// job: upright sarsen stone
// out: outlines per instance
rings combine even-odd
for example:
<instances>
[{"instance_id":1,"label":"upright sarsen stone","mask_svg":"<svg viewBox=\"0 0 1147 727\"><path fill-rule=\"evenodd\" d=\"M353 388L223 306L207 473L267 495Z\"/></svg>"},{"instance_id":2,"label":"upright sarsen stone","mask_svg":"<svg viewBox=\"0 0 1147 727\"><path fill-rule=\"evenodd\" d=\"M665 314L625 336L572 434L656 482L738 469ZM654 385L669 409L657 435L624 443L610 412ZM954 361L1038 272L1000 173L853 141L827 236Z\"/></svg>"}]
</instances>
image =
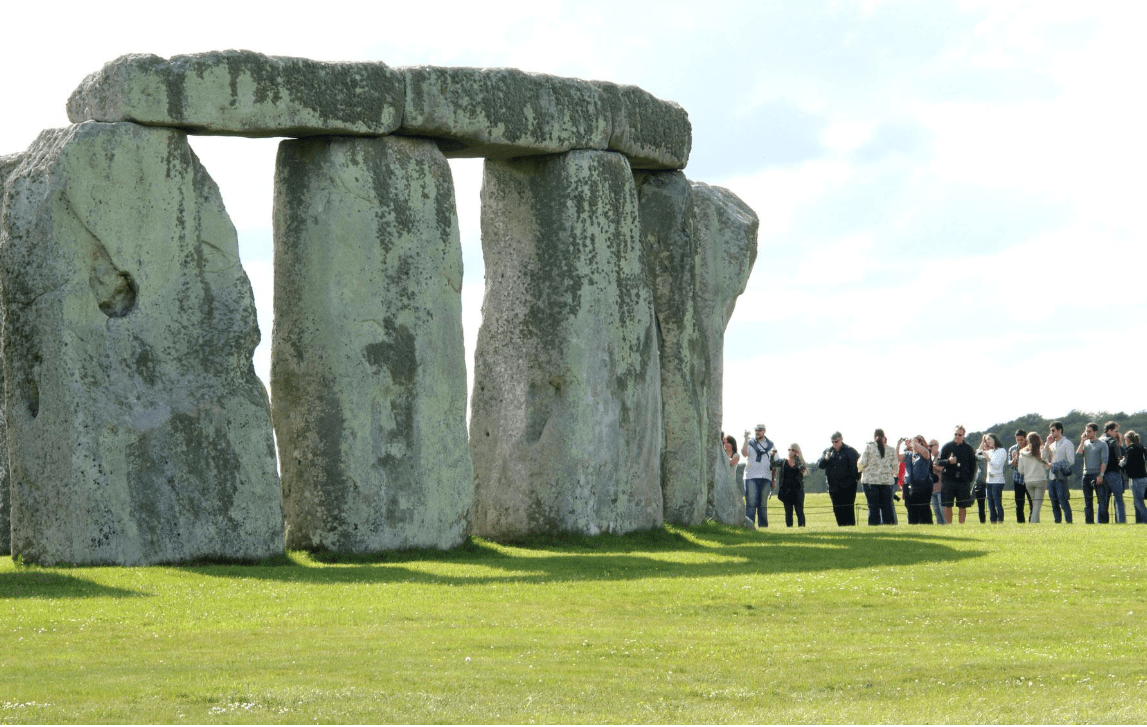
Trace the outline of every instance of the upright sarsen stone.
<instances>
[{"instance_id":1,"label":"upright sarsen stone","mask_svg":"<svg viewBox=\"0 0 1147 727\"><path fill-rule=\"evenodd\" d=\"M758 218L754 211L729 190L691 181L694 216L693 230L699 255L695 301L697 317L709 356L708 409L708 428L704 441L713 465L709 470L715 473L708 486L708 516L728 524L740 524L745 512L736 506L742 501L742 493L737 491L734 477L722 475L729 470L726 462L720 467L724 454L718 443L722 425L723 363L724 334L738 297L744 291L757 254Z\"/></svg>"},{"instance_id":2,"label":"upright sarsen stone","mask_svg":"<svg viewBox=\"0 0 1147 727\"><path fill-rule=\"evenodd\" d=\"M716 439L707 439L709 361L708 342L697 319L694 291L697 284L697 271L700 255L693 230L694 216L691 185L681 172L636 173L641 225L641 236L656 313L660 358L664 440L661 457L661 472L665 521L694 527L705 519L708 488L713 469L708 453Z\"/></svg>"},{"instance_id":3,"label":"upright sarsen stone","mask_svg":"<svg viewBox=\"0 0 1147 727\"><path fill-rule=\"evenodd\" d=\"M0 406L0 555L10 554L10 533L11 524L10 517L11 505L6 423L2 406ZM23 154L0 155L0 220L3 219L5 181L14 171L23 158ZM3 366L0 364L0 391L3 391Z\"/></svg>"},{"instance_id":4,"label":"upright sarsen stone","mask_svg":"<svg viewBox=\"0 0 1147 727\"><path fill-rule=\"evenodd\" d=\"M7 379L5 403L11 461L13 554L35 563L142 564L205 558L260 559L283 552L279 485L266 394L250 363L259 338L251 287L239 261L236 235L214 184L179 131L93 122L41 134L7 184L0 249L4 312L3 353Z\"/></svg>"},{"instance_id":5,"label":"upright sarsen stone","mask_svg":"<svg viewBox=\"0 0 1147 727\"><path fill-rule=\"evenodd\" d=\"M288 547L353 552L428 547L445 549L459 545L466 536L474 482L465 422L466 378L461 322L462 259L451 174L448 163L432 141L387 137L375 139L325 138L282 142L277 159L275 197L275 320L272 344L271 384L274 422L280 450Z\"/></svg>"},{"instance_id":6,"label":"upright sarsen stone","mask_svg":"<svg viewBox=\"0 0 1147 727\"><path fill-rule=\"evenodd\" d=\"M486 279L482 326L476 350L470 437L475 473L473 533L496 539L560 531L588 534L627 532L659 526L663 520L660 475L661 416L658 356L651 295L645 276L634 183L628 162L618 153L575 150L565 154L486 163L483 189L482 229Z\"/></svg>"}]
</instances>

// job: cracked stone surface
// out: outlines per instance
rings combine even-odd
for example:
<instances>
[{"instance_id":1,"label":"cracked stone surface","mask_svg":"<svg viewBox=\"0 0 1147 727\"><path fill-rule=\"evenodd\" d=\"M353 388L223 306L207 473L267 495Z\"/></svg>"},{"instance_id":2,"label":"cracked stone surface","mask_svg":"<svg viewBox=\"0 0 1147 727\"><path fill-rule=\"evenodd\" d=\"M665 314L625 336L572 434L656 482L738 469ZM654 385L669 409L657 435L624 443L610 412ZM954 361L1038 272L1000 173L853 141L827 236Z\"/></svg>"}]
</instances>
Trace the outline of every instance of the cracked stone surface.
<instances>
[{"instance_id":1,"label":"cracked stone surface","mask_svg":"<svg viewBox=\"0 0 1147 727\"><path fill-rule=\"evenodd\" d=\"M728 189L690 181L694 214L693 231L700 256L696 274L695 312L709 355L708 424L704 440L711 464L709 471L714 473L708 484L707 516L726 524L740 524L743 518L743 493L739 491L719 443L722 423L723 355L725 330L734 310L738 296L743 293L757 255L757 235L759 223L756 213Z\"/></svg>"},{"instance_id":2,"label":"cracked stone surface","mask_svg":"<svg viewBox=\"0 0 1147 727\"><path fill-rule=\"evenodd\" d=\"M457 547L467 536L474 479L466 433L466 375L461 320L462 259L451 172L447 161L431 141L386 136L378 139L322 138L281 142L277 162L275 192L275 315L271 375L274 420L280 449L288 547L348 552Z\"/></svg>"},{"instance_id":3,"label":"cracked stone surface","mask_svg":"<svg viewBox=\"0 0 1147 727\"><path fill-rule=\"evenodd\" d=\"M41 133L6 186L0 253L4 312L3 351L7 382L5 405L11 473L12 553L30 562L135 565L207 558L262 559L284 551L280 494L266 393L250 362L259 338L251 287L239 261L236 235L216 187L191 150L182 132L123 123L87 123Z\"/></svg>"},{"instance_id":4,"label":"cracked stone surface","mask_svg":"<svg viewBox=\"0 0 1147 727\"><path fill-rule=\"evenodd\" d=\"M635 173L638 193L642 243L657 317L663 416L663 442L661 468L665 521L693 527L705 519L708 485L713 476L707 449L708 415L709 361L708 342L697 319L694 291L700 254L693 231L694 215L691 185L682 172Z\"/></svg>"},{"instance_id":5,"label":"cracked stone surface","mask_svg":"<svg viewBox=\"0 0 1147 727\"><path fill-rule=\"evenodd\" d=\"M661 404L655 322L639 236L636 191L628 162L620 153L575 151L553 156L486 162L482 198L482 237L486 285L481 328L476 349L470 435L475 474L474 534L501 539L564 531L584 534L623 533L656 527L663 523L660 478Z\"/></svg>"}]
</instances>

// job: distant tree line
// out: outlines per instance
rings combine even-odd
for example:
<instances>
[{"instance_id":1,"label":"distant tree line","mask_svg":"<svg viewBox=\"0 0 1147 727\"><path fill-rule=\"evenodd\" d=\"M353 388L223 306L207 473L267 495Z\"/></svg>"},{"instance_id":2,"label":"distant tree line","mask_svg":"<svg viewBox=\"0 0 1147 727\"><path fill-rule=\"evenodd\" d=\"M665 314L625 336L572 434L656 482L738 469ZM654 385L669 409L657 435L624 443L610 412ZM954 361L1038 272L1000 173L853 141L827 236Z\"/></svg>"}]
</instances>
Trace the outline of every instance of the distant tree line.
<instances>
[{"instance_id":1,"label":"distant tree line","mask_svg":"<svg viewBox=\"0 0 1147 727\"><path fill-rule=\"evenodd\" d=\"M1049 419L1033 412L1009 421L995 424L983 430L967 431L966 441L977 449L984 433L995 433L1009 449L1015 442L1014 433L1018 429L1037 433L1045 439L1050 423L1057 420L1063 423L1065 438L1077 446L1081 435L1088 422L1098 422L1101 434L1106 421L1117 421L1120 425L1120 431L1124 433L1133 430L1147 437L1147 410L1132 414L1122 413L1097 412L1091 413L1073 409L1065 415ZM824 447L806 449L806 455L810 458L808 475L804 480L806 492L827 492L827 483L823 471L816 468L816 463ZM1077 456L1073 476L1068 485L1075 490L1081 488L1082 457ZM1011 469L1008 465L1005 474L1006 489L1010 490ZM936 436L942 445L950 440L951 432L945 432L943 436ZM848 442L859 451L863 451L867 439L861 443ZM983 475L983 466L981 465L980 479ZM893 439L888 445L896 446Z\"/></svg>"}]
</instances>

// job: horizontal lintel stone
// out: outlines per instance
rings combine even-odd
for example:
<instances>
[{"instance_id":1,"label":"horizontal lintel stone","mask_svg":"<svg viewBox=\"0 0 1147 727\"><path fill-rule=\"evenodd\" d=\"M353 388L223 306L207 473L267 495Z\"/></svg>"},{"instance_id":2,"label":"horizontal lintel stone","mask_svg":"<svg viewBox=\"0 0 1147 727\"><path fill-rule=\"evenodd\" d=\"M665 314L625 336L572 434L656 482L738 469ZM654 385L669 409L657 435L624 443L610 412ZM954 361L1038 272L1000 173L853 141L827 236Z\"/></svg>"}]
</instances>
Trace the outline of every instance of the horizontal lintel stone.
<instances>
[{"instance_id":1,"label":"horizontal lintel stone","mask_svg":"<svg viewBox=\"0 0 1147 727\"><path fill-rule=\"evenodd\" d=\"M228 50L161 58L155 55L135 54L122 56L86 78L67 101L68 118L74 123L85 121L130 121L144 125L180 128L191 133L253 137L335 135L386 135L396 129L401 121L405 89L402 74L380 62L323 62L300 58L269 56L250 51Z\"/></svg>"},{"instance_id":2,"label":"horizontal lintel stone","mask_svg":"<svg viewBox=\"0 0 1147 727\"><path fill-rule=\"evenodd\" d=\"M532 73L514 69L457 68L421 66L400 69L406 77L405 108L401 125L395 134L435 138L446 157L481 157L496 159L565 152L577 149L618 151L627 156L634 169L679 169L685 167L691 146L691 127L685 110L675 103L663 101L636 87Z\"/></svg>"}]
</instances>

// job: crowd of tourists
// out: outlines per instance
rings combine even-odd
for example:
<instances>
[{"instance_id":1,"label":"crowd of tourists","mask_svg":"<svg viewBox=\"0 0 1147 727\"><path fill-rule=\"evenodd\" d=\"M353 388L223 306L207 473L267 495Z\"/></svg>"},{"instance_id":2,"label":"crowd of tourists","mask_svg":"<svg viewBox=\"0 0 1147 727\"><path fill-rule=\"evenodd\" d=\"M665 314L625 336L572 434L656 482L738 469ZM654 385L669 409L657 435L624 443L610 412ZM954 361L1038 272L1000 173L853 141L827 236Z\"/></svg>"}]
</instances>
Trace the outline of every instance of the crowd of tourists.
<instances>
[{"instance_id":1,"label":"crowd of tourists","mask_svg":"<svg viewBox=\"0 0 1147 727\"><path fill-rule=\"evenodd\" d=\"M1005 473L1010 465L1017 523L1039 523L1045 500L1049 502L1055 523L1074 523L1069 484L1078 458L1082 460L1082 489L1085 523L1126 523L1125 491L1130 489L1135 522L1147 524L1147 454L1137 432L1121 433L1118 422L1106 422L1101 436L1098 423L1087 423L1077 445L1064 437L1062 422L1051 422L1046 437L1020 429L1014 433L1015 443L1007 448L996 433L985 433L976 448L965 441L965 427L957 425L946 445L919 435L890 444L883 430L878 428L861 453L845 443L839 431L832 434L831 445L810 465L797 444L791 444L785 454L778 452L762 423L746 433L740 449L733 435L722 435L722 443L731 468L743 464L746 527L768 527L767 502L774 493L784 506L786 527L806 525L804 478L812 465L824 471L836 521L839 526L856 525L856 494L862 490L867 502L869 525L890 525L899 522L895 502L903 502L908 524L965 523L968 510L975 505L981 523L1003 524L1005 517L1003 496L1008 484Z\"/></svg>"}]
</instances>

